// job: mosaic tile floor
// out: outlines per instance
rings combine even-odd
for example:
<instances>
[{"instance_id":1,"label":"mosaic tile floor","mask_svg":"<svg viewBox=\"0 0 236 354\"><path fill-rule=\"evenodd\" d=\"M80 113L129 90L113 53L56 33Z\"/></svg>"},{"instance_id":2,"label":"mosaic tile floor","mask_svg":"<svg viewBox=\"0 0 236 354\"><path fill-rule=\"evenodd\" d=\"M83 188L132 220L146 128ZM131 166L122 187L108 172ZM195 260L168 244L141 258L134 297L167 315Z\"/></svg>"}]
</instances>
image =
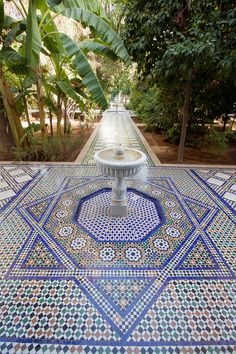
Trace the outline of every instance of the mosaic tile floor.
<instances>
[{"instance_id":1,"label":"mosaic tile floor","mask_svg":"<svg viewBox=\"0 0 236 354\"><path fill-rule=\"evenodd\" d=\"M84 166L0 165L0 353L186 353L236 353L236 222L236 173L234 169L218 169L163 167L154 167L155 161L148 155L148 167L134 179L127 180L129 215L127 219L110 217L109 204L112 180L100 175L94 164L93 155L97 150L120 143L124 146L136 148L148 153L147 149L134 127L126 111L119 111L118 113L106 112L102 124L84 158Z\"/></svg>"},{"instance_id":2,"label":"mosaic tile floor","mask_svg":"<svg viewBox=\"0 0 236 354\"><path fill-rule=\"evenodd\" d=\"M111 180L100 175L95 166L58 165L50 166L0 165L0 353L145 353L236 353L236 223L235 196L236 174L234 169L212 169L169 167L149 167L146 180L136 177L128 181L129 218L112 219L109 214L109 204Z\"/></svg>"}]
</instances>

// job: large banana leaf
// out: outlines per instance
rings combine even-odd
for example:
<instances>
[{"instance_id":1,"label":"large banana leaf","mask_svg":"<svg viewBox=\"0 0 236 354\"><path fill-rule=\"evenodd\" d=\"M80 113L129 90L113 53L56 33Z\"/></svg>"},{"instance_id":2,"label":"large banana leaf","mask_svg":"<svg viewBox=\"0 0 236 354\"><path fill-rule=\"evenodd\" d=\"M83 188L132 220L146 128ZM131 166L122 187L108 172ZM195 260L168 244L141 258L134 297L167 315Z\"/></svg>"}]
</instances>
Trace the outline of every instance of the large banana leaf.
<instances>
[{"instance_id":1,"label":"large banana leaf","mask_svg":"<svg viewBox=\"0 0 236 354\"><path fill-rule=\"evenodd\" d=\"M12 48L5 48L3 47L0 51L0 61L4 61L4 62L10 71L18 75L28 75L30 74L30 70L29 68L25 66L25 62L24 57L23 57L17 52Z\"/></svg>"},{"instance_id":2,"label":"large banana leaf","mask_svg":"<svg viewBox=\"0 0 236 354\"><path fill-rule=\"evenodd\" d=\"M39 58L42 45L40 32L38 24L36 9L36 0L30 0L29 3L28 13L27 18L27 23L26 44L26 62L27 66L29 66L33 68L37 67L39 63Z\"/></svg>"},{"instance_id":3,"label":"large banana leaf","mask_svg":"<svg viewBox=\"0 0 236 354\"><path fill-rule=\"evenodd\" d=\"M107 20L106 14L103 7L102 7L100 2L99 1L99 0L62 0L46 0L49 5L49 6L53 7L54 11L59 12L69 8L69 9L76 8L81 8L90 11Z\"/></svg>"},{"instance_id":4,"label":"large banana leaf","mask_svg":"<svg viewBox=\"0 0 236 354\"><path fill-rule=\"evenodd\" d=\"M17 52L12 48L7 48L7 49L3 47L0 51L0 60L4 60L7 65L15 65L19 64L23 65L24 63L24 58Z\"/></svg>"},{"instance_id":5,"label":"large banana leaf","mask_svg":"<svg viewBox=\"0 0 236 354\"><path fill-rule=\"evenodd\" d=\"M37 5L37 9L39 9L41 14L41 20L44 16L43 27L43 31L42 36L45 47L53 54L57 53L58 54L63 53L63 49L61 41L59 35L54 35L54 37L50 37L46 35L49 33L59 32L55 23L52 19L52 17L50 13L48 13L49 8L47 4L46 0L37 0L36 7Z\"/></svg>"},{"instance_id":6,"label":"large banana leaf","mask_svg":"<svg viewBox=\"0 0 236 354\"><path fill-rule=\"evenodd\" d=\"M74 101L79 105L81 109L84 109L84 103L81 98L74 90L70 85L68 82L64 81L57 81L57 84L62 91Z\"/></svg>"},{"instance_id":7,"label":"large banana leaf","mask_svg":"<svg viewBox=\"0 0 236 354\"><path fill-rule=\"evenodd\" d=\"M131 63L129 55L123 43L116 32L111 28L109 24L100 17L93 13L87 10L78 7L76 8L67 8L60 13L69 18L71 18L82 23L87 26L94 28L96 32L100 37L103 41L107 43L118 57L124 61L128 65L132 64ZM55 10L58 8L52 8Z\"/></svg>"},{"instance_id":8,"label":"large banana leaf","mask_svg":"<svg viewBox=\"0 0 236 354\"><path fill-rule=\"evenodd\" d=\"M45 91L49 94L47 95L52 94L57 95L57 93L58 93L56 88L55 85L52 84L47 81L46 78L42 77L42 80Z\"/></svg>"},{"instance_id":9,"label":"large banana leaf","mask_svg":"<svg viewBox=\"0 0 236 354\"><path fill-rule=\"evenodd\" d=\"M4 44L3 44L5 48L10 47L16 38L17 37L23 33L26 29L26 21L24 20L14 23L11 23L11 29L8 33L5 39L4 40Z\"/></svg>"},{"instance_id":10,"label":"large banana leaf","mask_svg":"<svg viewBox=\"0 0 236 354\"><path fill-rule=\"evenodd\" d=\"M3 0L0 0L0 35L1 37L1 33L4 26L4 4Z\"/></svg>"},{"instance_id":11,"label":"large banana leaf","mask_svg":"<svg viewBox=\"0 0 236 354\"><path fill-rule=\"evenodd\" d=\"M13 24L19 21L17 21L17 20L10 16L5 16L4 19L4 28L6 29L10 29L12 25Z\"/></svg>"},{"instance_id":12,"label":"large banana leaf","mask_svg":"<svg viewBox=\"0 0 236 354\"><path fill-rule=\"evenodd\" d=\"M118 58L114 52L108 47L106 45L104 42L98 39L95 39L91 40L86 40L79 43L79 46L83 51L86 55L88 52L92 52L99 55L103 55L113 60L117 60Z\"/></svg>"},{"instance_id":13,"label":"large banana leaf","mask_svg":"<svg viewBox=\"0 0 236 354\"><path fill-rule=\"evenodd\" d=\"M82 78L82 82L89 92L96 103L97 103L103 108L101 109L106 109L108 105L103 91L101 86L91 66L83 52L80 48L70 37L63 33L60 33L60 37L66 52L69 57L74 57L73 64L78 75Z\"/></svg>"}]
</instances>

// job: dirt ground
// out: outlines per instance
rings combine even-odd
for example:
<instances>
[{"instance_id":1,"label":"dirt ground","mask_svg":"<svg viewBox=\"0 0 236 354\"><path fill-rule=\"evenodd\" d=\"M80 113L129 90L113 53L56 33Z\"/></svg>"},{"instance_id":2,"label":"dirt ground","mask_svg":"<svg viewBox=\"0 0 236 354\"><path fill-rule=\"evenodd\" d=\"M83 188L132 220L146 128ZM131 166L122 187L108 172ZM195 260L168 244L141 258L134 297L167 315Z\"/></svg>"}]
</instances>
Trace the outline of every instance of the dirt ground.
<instances>
[{"instance_id":1,"label":"dirt ground","mask_svg":"<svg viewBox=\"0 0 236 354\"><path fill-rule=\"evenodd\" d=\"M233 141L228 148L222 156L218 156L201 149L196 149L189 147L185 147L184 164L211 164L232 165L236 165L236 141ZM156 155L162 163L177 164L178 146L170 143L166 142L166 136L159 134L146 132L144 127L139 127L140 130Z\"/></svg>"}]
</instances>

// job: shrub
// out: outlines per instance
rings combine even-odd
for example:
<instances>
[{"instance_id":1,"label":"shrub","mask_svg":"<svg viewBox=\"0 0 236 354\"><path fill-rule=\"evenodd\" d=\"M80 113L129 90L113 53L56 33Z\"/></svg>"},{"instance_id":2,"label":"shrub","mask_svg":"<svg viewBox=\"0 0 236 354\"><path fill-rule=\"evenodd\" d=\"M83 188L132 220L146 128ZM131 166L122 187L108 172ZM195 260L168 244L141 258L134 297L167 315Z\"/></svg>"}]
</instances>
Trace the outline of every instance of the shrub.
<instances>
[{"instance_id":1,"label":"shrub","mask_svg":"<svg viewBox=\"0 0 236 354\"><path fill-rule=\"evenodd\" d=\"M218 156L222 156L227 148L228 147L229 139L236 139L235 133L231 131L219 131L213 126L211 126L209 130L207 132L204 137L203 144L209 151Z\"/></svg>"},{"instance_id":2,"label":"shrub","mask_svg":"<svg viewBox=\"0 0 236 354\"><path fill-rule=\"evenodd\" d=\"M16 160L21 161L66 161L72 159L73 161L72 155L76 154L76 150L82 145L83 141L83 134L79 137L77 136L73 137L65 136L60 139L58 137L48 138L41 139L40 137L36 136L31 139L30 147L26 148L21 147L13 148L13 155Z\"/></svg>"},{"instance_id":3,"label":"shrub","mask_svg":"<svg viewBox=\"0 0 236 354\"><path fill-rule=\"evenodd\" d=\"M176 101L171 99L171 95L161 89L154 86L146 88L146 87L142 88L140 85L132 89L131 97L130 102L132 109L134 110L141 121L146 124L147 130L155 132L159 131L163 132L167 132L171 128L175 122L178 122L178 109Z\"/></svg>"}]
</instances>

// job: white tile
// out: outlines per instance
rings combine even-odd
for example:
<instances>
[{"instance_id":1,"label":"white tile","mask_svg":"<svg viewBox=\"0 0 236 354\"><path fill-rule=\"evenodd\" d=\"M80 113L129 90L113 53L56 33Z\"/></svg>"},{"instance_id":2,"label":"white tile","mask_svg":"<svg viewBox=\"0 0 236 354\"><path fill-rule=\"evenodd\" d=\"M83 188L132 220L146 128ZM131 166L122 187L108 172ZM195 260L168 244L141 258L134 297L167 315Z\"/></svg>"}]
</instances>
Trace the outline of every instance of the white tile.
<instances>
[{"instance_id":1,"label":"white tile","mask_svg":"<svg viewBox=\"0 0 236 354\"><path fill-rule=\"evenodd\" d=\"M10 170L17 168L14 166L6 166L2 167L7 171Z\"/></svg>"},{"instance_id":2,"label":"white tile","mask_svg":"<svg viewBox=\"0 0 236 354\"><path fill-rule=\"evenodd\" d=\"M221 186L226 182L213 178L209 178L207 181L208 183L219 186Z\"/></svg>"},{"instance_id":3,"label":"white tile","mask_svg":"<svg viewBox=\"0 0 236 354\"><path fill-rule=\"evenodd\" d=\"M232 193L228 192L226 192L223 197L226 199L236 202L236 195Z\"/></svg>"},{"instance_id":4,"label":"white tile","mask_svg":"<svg viewBox=\"0 0 236 354\"><path fill-rule=\"evenodd\" d=\"M228 180L231 176L232 175L226 175L228 174L218 172L218 173L215 174L215 177L217 177Z\"/></svg>"},{"instance_id":5,"label":"white tile","mask_svg":"<svg viewBox=\"0 0 236 354\"><path fill-rule=\"evenodd\" d=\"M231 186L230 189L234 191L236 191L236 184L235 184Z\"/></svg>"},{"instance_id":6,"label":"white tile","mask_svg":"<svg viewBox=\"0 0 236 354\"><path fill-rule=\"evenodd\" d=\"M230 169L232 170L224 170L224 172L229 173L233 175L235 173L235 169Z\"/></svg>"},{"instance_id":7,"label":"white tile","mask_svg":"<svg viewBox=\"0 0 236 354\"><path fill-rule=\"evenodd\" d=\"M15 176L26 172L23 171L25 170L20 169L16 170L8 173L12 176Z\"/></svg>"},{"instance_id":8,"label":"white tile","mask_svg":"<svg viewBox=\"0 0 236 354\"><path fill-rule=\"evenodd\" d=\"M32 178L32 177L28 175L23 175L25 176L16 177L15 180L18 184L19 183L25 182L33 179Z\"/></svg>"},{"instance_id":9,"label":"white tile","mask_svg":"<svg viewBox=\"0 0 236 354\"><path fill-rule=\"evenodd\" d=\"M0 200L8 199L9 198L15 196L15 192L11 189L3 192L0 192Z\"/></svg>"},{"instance_id":10,"label":"white tile","mask_svg":"<svg viewBox=\"0 0 236 354\"><path fill-rule=\"evenodd\" d=\"M1 182L0 183L0 189L3 188L5 188L9 186L7 182L3 181Z\"/></svg>"},{"instance_id":11,"label":"white tile","mask_svg":"<svg viewBox=\"0 0 236 354\"><path fill-rule=\"evenodd\" d=\"M206 173L206 174L209 173L210 170L198 170L199 172Z\"/></svg>"}]
</instances>

